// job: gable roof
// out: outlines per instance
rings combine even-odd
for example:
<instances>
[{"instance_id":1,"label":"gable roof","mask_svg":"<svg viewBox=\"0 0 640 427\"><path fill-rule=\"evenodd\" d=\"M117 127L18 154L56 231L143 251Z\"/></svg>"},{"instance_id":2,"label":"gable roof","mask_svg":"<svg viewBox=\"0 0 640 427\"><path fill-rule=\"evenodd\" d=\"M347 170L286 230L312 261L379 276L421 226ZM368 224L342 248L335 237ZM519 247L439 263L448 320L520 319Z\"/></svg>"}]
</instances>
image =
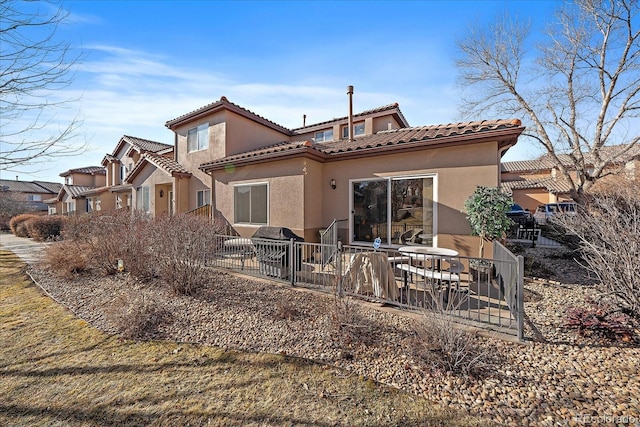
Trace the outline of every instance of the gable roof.
<instances>
[{"instance_id":1,"label":"gable roof","mask_svg":"<svg viewBox=\"0 0 640 427\"><path fill-rule=\"evenodd\" d=\"M61 177L65 177L75 173L78 173L92 175L106 175L106 169L101 166L90 166L88 167L83 167L79 168L71 169L60 174Z\"/></svg>"},{"instance_id":2,"label":"gable roof","mask_svg":"<svg viewBox=\"0 0 640 427\"><path fill-rule=\"evenodd\" d=\"M188 113L166 122L165 126L172 130L179 126L199 119L212 113L223 110L228 110L256 122L282 133L286 135L291 135L291 131L288 129L278 124L229 101L224 95L219 100Z\"/></svg>"},{"instance_id":3,"label":"gable roof","mask_svg":"<svg viewBox=\"0 0 640 427\"><path fill-rule=\"evenodd\" d=\"M96 187L92 186L76 185L70 185L64 184L58 193L55 199L51 200L58 201L62 201L62 197L65 193L75 199L76 198L83 197L85 192L95 189ZM45 202L50 203L50 199Z\"/></svg>"},{"instance_id":4,"label":"gable roof","mask_svg":"<svg viewBox=\"0 0 640 427\"><path fill-rule=\"evenodd\" d=\"M555 163L549 154L545 154L533 160L502 162L501 169L502 172L532 172L549 170L555 167ZM601 148L600 157L608 161L613 158L618 157L623 150L629 145L614 145L612 146L605 146ZM636 144L630 148L628 152L624 155L625 160L640 158L640 144ZM557 157L564 166L573 166L573 162L568 154L559 154ZM585 164L592 165L595 159L592 153L584 153ZM612 163L618 164L624 162L624 160L617 160Z\"/></svg>"},{"instance_id":5,"label":"gable roof","mask_svg":"<svg viewBox=\"0 0 640 427\"><path fill-rule=\"evenodd\" d=\"M125 180L128 184L139 173L140 173L146 164L150 164L159 169L162 170L173 177L178 176L190 177L192 174L185 168L173 159L153 153L145 152L128 175L126 176Z\"/></svg>"},{"instance_id":6,"label":"gable roof","mask_svg":"<svg viewBox=\"0 0 640 427\"><path fill-rule=\"evenodd\" d=\"M199 168L205 172L221 169L227 164L232 163L237 166L254 163L258 163L274 159L295 156L302 156L313 157L320 161L329 161L371 155L379 155L385 152L411 151L444 146L452 146L495 139L500 141L501 146L509 146L514 144L524 129L521 124L520 120L514 119L457 123L381 131L373 135L359 137L351 141L345 139L333 142L312 143L311 141L285 142L223 158L202 164Z\"/></svg>"},{"instance_id":7,"label":"gable roof","mask_svg":"<svg viewBox=\"0 0 640 427\"><path fill-rule=\"evenodd\" d=\"M570 184L563 178L559 178L545 177L546 178L532 179L523 179L511 181L505 181L501 183L501 187L505 190L511 192L514 190L529 189L543 189L551 193L558 194L570 192L571 188Z\"/></svg>"},{"instance_id":8,"label":"gable roof","mask_svg":"<svg viewBox=\"0 0 640 427\"><path fill-rule=\"evenodd\" d=\"M118 152L124 144L129 144L130 148L140 153L148 152L159 153L173 151L173 145L166 144L159 142L137 137L127 135L123 135L118 142L110 156L111 156L117 160L116 156Z\"/></svg>"},{"instance_id":9,"label":"gable roof","mask_svg":"<svg viewBox=\"0 0 640 427\"><path fill-rule=\"evenodd\" d=\"M366 116L388 115L391 113L399 124L404 128L408 128L410 125L400 110L398 103L394 103L364 111L353 115L354 122L360 118ZM337 118L331 120L308 125L291 130L295 134L299 134L311 132L315 130L325 128L331 124L344 123L348 122L348 116Z\"/></svg>"},{"instance_id":10,"label":"gable roof","mask_svg":"<svg viewBox=\"0 0 640 427\"><path fill-rule=\"evenodd\" d=\"M0 191L6 191L26 193L42 193L57 194L62 186L62 184L58 183L42 181L21 181L0 179Z\"/></svg>"}]
</instances>

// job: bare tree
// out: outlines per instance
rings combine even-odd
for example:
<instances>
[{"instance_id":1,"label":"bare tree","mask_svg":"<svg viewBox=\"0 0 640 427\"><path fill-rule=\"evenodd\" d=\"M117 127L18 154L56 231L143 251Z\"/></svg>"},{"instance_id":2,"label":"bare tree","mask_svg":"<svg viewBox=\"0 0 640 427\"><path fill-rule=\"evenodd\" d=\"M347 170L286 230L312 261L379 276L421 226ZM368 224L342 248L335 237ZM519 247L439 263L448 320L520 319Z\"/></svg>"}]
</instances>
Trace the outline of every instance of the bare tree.
<instances>
[{"instance_id":1,"label":"bare tree","mask_svg":"<svg viewBox=\"0 0 640 427\"><path fill-rule=\"evenodd\" d=\"M457 62L460 72L460 84L467 90L463 99L465 114L470 115L489 112L523 117L528 128L524 134L543 146L551 160L571 186L571 195L577 202L584 202L584 193L598 180L613 170L608 166L629 160L639 144L640 82L640 33L638 21L638 0L578 0L565 3L557 13L557 19L547 27L545 39L532 46L530 25L514 19L505 18L486 28L473 30L457 43L463 54ZM610 145L620 146L615 150L602 149Z\"/></svg>"},{"instance_id":2,"label":"bare tree","mask_svg":"<svg viewBox=\"0 0 640 427\"><path fill-rule=\"evenodd\" d=\"M57 115L72 106L76 99L58 98L59 92L72 82L74 64L78 63L80 55L74 52L68 43L57 41L56 34L59 26L67 20L68 12L61 5L54 1L29 2L9 0L0 0L0 124L0 170L14 170L18 167L48 161L55 157L78 154L84 151L85 145L76 143L79 121L75 118L63 120L63 125L59 124Z\"/></svg>"}]
</instances>

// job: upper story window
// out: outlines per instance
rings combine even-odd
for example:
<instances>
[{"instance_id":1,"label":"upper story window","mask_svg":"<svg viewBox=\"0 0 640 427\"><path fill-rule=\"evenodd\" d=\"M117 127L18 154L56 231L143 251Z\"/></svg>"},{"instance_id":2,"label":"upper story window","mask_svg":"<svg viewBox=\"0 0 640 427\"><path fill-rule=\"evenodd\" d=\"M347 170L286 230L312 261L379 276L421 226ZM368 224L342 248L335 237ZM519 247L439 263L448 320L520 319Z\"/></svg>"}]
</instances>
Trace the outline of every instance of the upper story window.
<instances>
[{"instance_id":1,"label":"upper story window","mask_svg":"<svg viewBox=\"0 0 640 427\"><path fill-rule=\"evenodd\" d=\"M332 141L333 139L333 129L329 129L331 130L320 131L322 132L316 132L314 138L315 142Z\"/></svg>"},{"instance_id":2,"label":"upper story window","mask_svg":"<svg viewBox=\"0 0 640 427\"><path fill-rule=\"evenodd\" d=\"M363 121L362 123L360 123L354 124L353 129L353 137L363 135L365 134L365 125ZM344 126L342 129L342 138L346 139L347 138L349 137L348 132L348 126Z\"/></svg>"},{"instance_id":3,"label":"upper story window","mask_svg":"<svg viewBox=\"0 0 640 427\"><path fill-rule=\"evenodd\" d=\"M73 176L69 176L65 177L65 184L68 185L73 185Z\"/></svg>"},{"instance_id":4,"label":"upper story window","mask_svg":"<svg viewBox=\"0 0 640 427\"><path fill-rule=\"evenodd\" d=\"M195 128L189 129L187 139L187 152L191 152L203 150L208 149L209 143L208 124L204 124Z\"/></svg>"},{"instance_id":5,"label":"upper story window","mask_svg":"<svg viewBox=\"0 0 640 427\"><path fill-rule=\"evenodd\" d=\"M27 200L30 201L42 201L41 195L35 194L28 194L27 196Z\"/></svg>"}]
</instances>

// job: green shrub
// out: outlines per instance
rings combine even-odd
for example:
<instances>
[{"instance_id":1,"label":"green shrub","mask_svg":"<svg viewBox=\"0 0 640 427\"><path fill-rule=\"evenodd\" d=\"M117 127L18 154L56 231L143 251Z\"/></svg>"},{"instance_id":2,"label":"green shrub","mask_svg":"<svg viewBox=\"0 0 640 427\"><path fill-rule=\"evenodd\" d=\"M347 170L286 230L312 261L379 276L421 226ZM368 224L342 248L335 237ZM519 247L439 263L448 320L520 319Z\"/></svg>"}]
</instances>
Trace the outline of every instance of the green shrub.
<instances>
[{"instance_id":1,"label":"green shrub","mask_svg":"<svg viewBox=\"0 0 640 427\"><path fill-rule=\"evenodd\" d=\"M37 215L29 214L21 214L13 217L9 222L9 226L12 233L18 237L30 237L27 228L23 223L29 220L38 217Z\"/></svg>"},{"instance_id":2,"label":"green shrub","mask_svg":"<svg viewBox=\"0 0 640 427\"><path fill-rule=\"evenodd\" d=\"M38 241L50 240L59 238L61 234L64 222L64 217L56 216L37 216L24 222L28 232L29 236Z\"/></svg>"}]
</instances>

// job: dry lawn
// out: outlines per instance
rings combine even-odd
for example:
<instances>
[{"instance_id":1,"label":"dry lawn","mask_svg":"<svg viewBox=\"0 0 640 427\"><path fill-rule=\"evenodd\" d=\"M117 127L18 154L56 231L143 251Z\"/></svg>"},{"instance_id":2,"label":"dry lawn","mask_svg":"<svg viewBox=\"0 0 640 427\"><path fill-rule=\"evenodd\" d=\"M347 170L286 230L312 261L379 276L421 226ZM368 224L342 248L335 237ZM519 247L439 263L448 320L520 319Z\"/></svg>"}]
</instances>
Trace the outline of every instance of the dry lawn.
<instances>
[{"instance_id":1,"label":"dry lawn","mask_svg":"<svg viewBox=\"0 0 640 427\"><path fill-rule=\"evenodd\" d=\"M178 426L223 425L325 426L346 425L458 426L483 425L480 421L449 410L433 406L423 399L352 376L342 371L303 360L268 354L256 354L168 342L138 342L104 334L71 314L42 293L23 272L24 264L9 252L0 250L0 397L0 425L23 426L54 425L77 426L141 426L164 425Z\"/></svg>"}]
</instances>

